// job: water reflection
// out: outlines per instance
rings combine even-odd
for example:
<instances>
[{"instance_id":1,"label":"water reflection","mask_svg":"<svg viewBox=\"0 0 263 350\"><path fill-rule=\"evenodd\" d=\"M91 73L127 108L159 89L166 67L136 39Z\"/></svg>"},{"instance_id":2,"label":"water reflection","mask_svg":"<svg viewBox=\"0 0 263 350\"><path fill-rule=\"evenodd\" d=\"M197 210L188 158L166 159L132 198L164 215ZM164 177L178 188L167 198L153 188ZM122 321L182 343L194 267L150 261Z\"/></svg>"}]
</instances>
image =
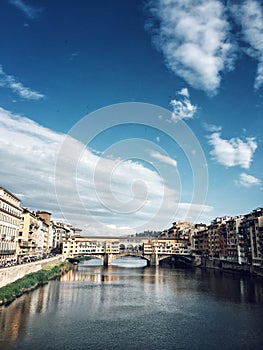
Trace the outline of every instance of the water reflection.
<instances>
[{"instance_id":1,"label":"water reflection","mask_svg":"<svg viewBox=\"0 0 263 350\"><path fill-rule=\"evenodd\" d=\"M43 334L50 327L48 331L52 333L52 327L65 335L65 331L71 333L72 321L80 326L82 321L86 324L88 319L91 325L95 322L130 322L134 320L142 325L151 321L150 315L160 315L164 323L176 319L177 315L186 320L188 327L197 327L192 322L206 323L208 315L213 315L220 312L232 315L246 315L247 322L253 325L253 335L258 322L255 310L263 311L263 280L223 273L215 271L156 268L147 267L126 269L115 266L108 267L87 265L87 261L62 276L59 281L52 281L48 284L28 294L21 297L8 306L0 308L0 349L14 349L41 348L39 341L44 341ZM246 330L250 329L250 325L246 323ZM241 322L237 317L236 323ZM255 305L257 309L251 310ZM236 327L242 327L243 323ZM58 345L54 348L59 349ZM150 327L154 327L155 323Z\"/></svg>"},{"instance_id":2,"label":"water reflection","mask_svg":"<svg viewBox=\"0 0 263 350\"><path fill-rule=\"evenodd\" d=\"M92 259L81 261L79 264L79 266L85 267L86 266L102 266L103 264L103 260L98 258L92 258Z\"/></svg>"},{"instance_id":3,"label":"water reflection","mask_svg":"<svg viewBox=\"0 0 263 350\"><path fill-rule=\"evenodd\" d=\"M113 259L112 265L115 266L123 267L128 268L136 268L143 267L147 266L147 262L146 260L130 256L126 256L118 258L114 260Z\"/></svg>"},{"instance_id":4,"label":"water reflection","mask_svg":"<svg viewBox=\"0 0 263 350\"><path fill-rule=\"evenodd\" d=\"M236 274L226 273L211 270L207 271L198 269L195 273L200 275L199 278L197 288L205 294L213 297L221 301L233 302L238 303L248 303L263 304L263 279L256 279L252 277L244 276L240 276Z\"/></svg>"},{"instance_id":5,"label":"water reflection","mask_svg":"<svg viewBox=\"0 0 263 350\"><path fill-rule=\"evenodd\" d=\"M16 341L20 334L27 328L27 324L32 321L37 314L42 314L47 312L48 306L51 305L53 309L56 309L57 302L59 298L59 289L57 289L53 281L49 284L39 288L32 292L24 295L19 298L12 303L8 306L4 307L0 307L0 349L7 349L12 348L11 344Z\"/></svg>"}]
</instances>

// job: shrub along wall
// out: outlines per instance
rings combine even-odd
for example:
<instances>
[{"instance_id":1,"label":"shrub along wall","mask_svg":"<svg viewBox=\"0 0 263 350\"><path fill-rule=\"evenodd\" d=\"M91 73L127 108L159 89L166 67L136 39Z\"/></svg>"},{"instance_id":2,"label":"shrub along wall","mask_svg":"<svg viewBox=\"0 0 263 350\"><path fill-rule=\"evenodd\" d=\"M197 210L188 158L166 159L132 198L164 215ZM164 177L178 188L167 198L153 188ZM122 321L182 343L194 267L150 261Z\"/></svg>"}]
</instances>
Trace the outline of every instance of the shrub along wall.
<instances>
[{"instance_id":1,"label":"shrub along wall","mask_svg":"<svg viewBox=\"0 0 263 350\"><path fill-rule=\"evenodd\" d=\"M21 278L30 273L35 272L40 270L46 266L53 264L56 264L62 261L62 256L60 255L55 257L24 264L20 265L12 266L13 267L0 268L0 288L17 280Z\"/></svg>"}]
</instances>

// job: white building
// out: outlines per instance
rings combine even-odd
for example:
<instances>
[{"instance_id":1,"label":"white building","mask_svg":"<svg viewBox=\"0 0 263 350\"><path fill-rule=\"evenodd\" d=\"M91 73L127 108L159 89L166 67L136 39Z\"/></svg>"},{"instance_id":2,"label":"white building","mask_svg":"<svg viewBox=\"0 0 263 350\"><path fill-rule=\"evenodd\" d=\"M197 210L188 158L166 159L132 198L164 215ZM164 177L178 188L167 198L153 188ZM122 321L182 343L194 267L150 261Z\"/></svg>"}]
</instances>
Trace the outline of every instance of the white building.
<instances>
[{"instance_id":1,"label":"white building","mask_svg":"<svg viewBox=\"0 0 263 350\"><path fill-rule=\"evenodd\" d=\"M14 195L7 190L0 186L0 266L12 265L16 262L17 256L16 254L18 238L18 234L20 225L20 221L22 210L20 204L20 200Z\"/></svg>"}]
</instances>

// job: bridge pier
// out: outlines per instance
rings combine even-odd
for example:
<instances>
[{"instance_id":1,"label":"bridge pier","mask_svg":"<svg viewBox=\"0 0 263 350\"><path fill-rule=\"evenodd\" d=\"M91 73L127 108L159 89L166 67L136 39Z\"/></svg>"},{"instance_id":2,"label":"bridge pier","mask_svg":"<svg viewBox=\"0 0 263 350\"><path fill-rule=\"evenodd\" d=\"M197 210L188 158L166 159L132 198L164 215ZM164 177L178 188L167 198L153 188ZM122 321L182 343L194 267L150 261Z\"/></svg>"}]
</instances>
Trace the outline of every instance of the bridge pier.
<instances>
[{"instance_id":1,"label":"bridge pier","mask_svg":"<svg viewBox=\"0 0 263 350\"><path fill-rule=\"evenodd\" d=\"M103 261L103 265L106 267L112 265L112 262L113 258L112 254L105 254Z\"/></svg>"},{"instance_id":2,"label":"bridge pier","mask_svg":"<svg viewBox=\"0 0 263 350\"><path fill-rule=\"evenodd\" d=\"M151 254L150 261L150 266L159 266L159 259L158 254Z\"/></svg>"}]
</instances>

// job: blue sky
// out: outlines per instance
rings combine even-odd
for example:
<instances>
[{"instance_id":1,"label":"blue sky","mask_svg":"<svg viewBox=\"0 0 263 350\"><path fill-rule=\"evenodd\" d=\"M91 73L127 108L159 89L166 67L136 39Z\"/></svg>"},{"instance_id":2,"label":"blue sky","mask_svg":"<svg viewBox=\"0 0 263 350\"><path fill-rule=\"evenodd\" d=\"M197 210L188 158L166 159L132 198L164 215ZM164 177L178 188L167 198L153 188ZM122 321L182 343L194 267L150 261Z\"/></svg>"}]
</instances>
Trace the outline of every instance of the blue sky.
<instances>
[{"instance_id":1,"label":"blue sky","mask_svg":"<svg viewBox=\"0 0 263 350\"><path fill-rule=\"evenodd\" d=\"M263 4L260 0L230 1L211 0L97 1L55 1L5 0L1 2L0 108L0 165L1 185L19 195L23 205L29 208L50 210L54 218L72 222L89 234L134 232L146 229L165 229L174 220L202 221L207 223L216 216L244 214L262 205L262 178L263 46ZM120 108L106 107L119 103L126 104ZM133 117L131 101L138 106ZM182 130L185 138L180 136L178 130ZM145 104L156 105L148 108Z\"/></svg>"}]
</instances>

